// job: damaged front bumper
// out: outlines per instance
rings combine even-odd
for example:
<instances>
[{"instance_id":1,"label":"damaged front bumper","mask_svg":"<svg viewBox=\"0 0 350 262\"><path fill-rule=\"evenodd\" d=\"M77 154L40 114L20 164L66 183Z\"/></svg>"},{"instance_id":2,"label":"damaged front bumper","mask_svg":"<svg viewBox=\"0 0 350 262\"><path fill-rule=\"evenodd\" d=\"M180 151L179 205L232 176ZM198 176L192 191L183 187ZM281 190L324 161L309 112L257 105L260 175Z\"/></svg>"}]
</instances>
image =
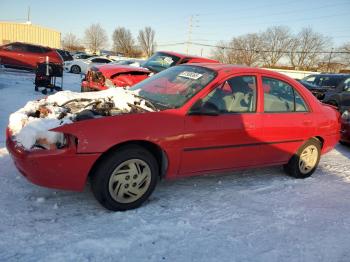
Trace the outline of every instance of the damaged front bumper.
<instances>
[{"instance_id":1,"label":"damaged front bumper","mask_svg":"<svg viewBox=\"0 0 350 262\"><path fill-rule=\"evenodd\" d=\"M99 91L108 89L108 87L99 83L91 81L83 80L81 83L81 90L82 92L95 91Z\"/></svg>"},{"instance_id":2,"label":"damaged front bumper","mask_svg":"<svg viewBox=\"0 0 350 262\"><path fill-rule=\"evenodd\" d=\"M66 147L60 149L46 150L33 150L27 151L22 147L18 146L12 138L11 132L8 128L6 131L6 146L17 168L28 180L37 185L51 188L78 191L83 191L87 177L93 165L99 157L101 153L81 154L77 153L76 144L73 138L70 138Z\"/></svg>"}]
</instances>

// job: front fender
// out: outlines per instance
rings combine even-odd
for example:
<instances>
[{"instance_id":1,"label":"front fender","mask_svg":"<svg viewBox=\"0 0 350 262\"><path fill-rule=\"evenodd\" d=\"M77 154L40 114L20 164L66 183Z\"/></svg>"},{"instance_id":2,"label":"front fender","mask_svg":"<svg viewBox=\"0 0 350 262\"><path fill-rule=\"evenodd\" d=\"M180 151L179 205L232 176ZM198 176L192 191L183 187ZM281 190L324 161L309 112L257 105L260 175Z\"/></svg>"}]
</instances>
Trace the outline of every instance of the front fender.
<instances>
[{"instance_id":1,"label":"front fender","mask_svg":"<svg viewBox=\"0 0 350 262\"><path fill-rule=\"evenodd\" d=\"M161 112L135 113L85 120L61 126L51 130L54 131L72 135L78 138L77 153L100 153L105 152L114 145L130 141L141 140L151 142L158 145L166 151L169 148L179 148L181 147L184 124L183 116L176 110L166 110Z\"/></svg>"}]
</instances>

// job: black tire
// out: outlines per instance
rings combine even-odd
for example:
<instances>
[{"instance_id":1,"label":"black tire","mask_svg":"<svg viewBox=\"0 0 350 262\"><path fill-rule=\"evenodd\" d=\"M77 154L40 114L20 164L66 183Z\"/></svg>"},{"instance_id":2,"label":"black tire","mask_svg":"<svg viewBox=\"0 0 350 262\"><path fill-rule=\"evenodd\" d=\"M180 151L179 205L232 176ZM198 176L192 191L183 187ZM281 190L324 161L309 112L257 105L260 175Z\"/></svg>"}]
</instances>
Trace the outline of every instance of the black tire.
<instances>
[{"instance_id":1,"label":"black tire","mask_svg":"<svg viewBox=\"0 0 350 262\"><path fill-rule=\"evenodd\" d=\"M70 70L71 73L78 74L81 72L81 68L77 65L73 65Z\"/></svg>"},{"instance_id":2,"label":"black tire","mask_svg":"<svg viewBox=\"0 0 350 262\"><path fill-rule=\"evenodd\" d=\"M95 169L91 177L91 186L93 194L100 204L106 208L113 211L123 211L133 209L139 207L147 200L154 190L159 178L159 169L158 164L154 156L147 150L142 147L135 145L129 145L107 155ZM119 185L119 188L123 187L123 192L130 189L124 189L124 186L128 185L135 187L132 179L128 182L118 183L120 182L113 182L113 173L118 167L123 166L125 162L136 160L142 161L148 165L150 172L150 181L147 182L148 186L145 192L132 202L128 203L123 203L115 199L110 191L111 183L117 183L113 190ZM118 177L125 174L116 174L114 177ZM126 197L126 192L122 194Z\"/></svg>"},{"instance_id":3,"label":"black tire","mask_svg":"<svg viewBox=\"0 0 350 262\"><path fill-rule=\"evenodd\" d=\"M299 148L297 152L293 156L286 165L283 166L285 171L288 175L292 177L301 179L309 177L314 173L318 165L320 159L321 151L321 144L319 140L313 138L309 140ZM300 157L306 148L311 148L309 147L317 149L317 156L316 161L313 167L308 171L306 173L301 171L300 162Z\"/></svg>"}]
</instances>

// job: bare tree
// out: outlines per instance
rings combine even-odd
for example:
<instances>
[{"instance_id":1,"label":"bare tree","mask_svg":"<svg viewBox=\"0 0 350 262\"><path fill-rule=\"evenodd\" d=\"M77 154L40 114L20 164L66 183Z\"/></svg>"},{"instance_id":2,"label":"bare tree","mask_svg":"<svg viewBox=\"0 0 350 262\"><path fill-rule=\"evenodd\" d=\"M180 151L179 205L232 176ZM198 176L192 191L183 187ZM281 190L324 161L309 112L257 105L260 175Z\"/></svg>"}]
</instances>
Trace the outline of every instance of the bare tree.
<instances>
[{"instance_id":1,"label":"bare tree","mask_svg":"<svg viewBox=\"0 0 350 262\"><path fill-rule=\"evenodd\" d=\"M100 24L93 24L85 30L85 43L87 47L92 51L90 52L96 53L101 49L107 46L108 37L107 36L106 31L102 28Z\"/></svg>"},{"instance_id":2,"label":"bare tree","mask_svg":"<svg viewBox=\"0 0 350 262\"><path fill-rule=\"evenodd\" d=\"M262 45L261 38L258 34L254 33L255 34L248 34L234 38L232 40L230 44L231 50L231 55L234 59L236 64L240 64L249 66L253 66L257 65L260 59L260 55L258 51L258 50L262 48Z\"/></svg>"},{"instance_id":3,"label":"bare tree","mask_svg":"<svg viewBox=\"0 0 350 262\"><path fill-rule=\"evenodd\" d=\"M279 61L285 54L289 50L291 42L291 35L290 31L288 27L278 26L273 27L269 27L266 31L262 33L261 37L263 50L261 52L261 56L265 66L271 67L276 65Z\"/></svg>"},{"instance_id":4,"label":"bare tree","mask_svg":"<svg viewBox=\"0 0 350 262\"><path fill-rule=\"evenodd\" d=\"M350 42L346 43L340 47L338 51L343 52L347 52L345 53L340 54L338 60L342 63L347 66L350 66Z\"/></svg>"},{"instance_id":5,"label":"bare tree","mask_svg":"<svg viewBox=\"0 0 350 262\"><path fill-rule=\"evenodd\" d=\"M291 44L289 56L290 62L293 67L297 67L305 69L309 69L318 65L322 58L321 51L325 50L325 48L329 48L330 44L330 39L314 31L310 28L304 28L291 40Z\"/></svg>"},{"instance_id":6,"label":"bare tree","mask_svg":"<svg viewBox=\"0 0 350 262\"><path fill-rule=\"evenodd\" d=\"M81 44L79 39L72 33L66 33L64 37L62 43L63 50L64 49L70 51L79 51L84 50L84 48Z\"/></svg>"},{"instance_id":7,"label":"bare tree","mask_svg":"<svg viewBox=\"0 0 350 262\"><path fill-rule=\"evenodd\" d=\"M257 51L261 48L261 37L257 34L248 34L233 38L230 43L220 42L217 48L213 50L213 58L221 62L225 63L236 64L240 64L250 66L255 66L259 63L260 59L260 55Z\"/></svg>"},{"instance_id":8,"label":"bare tree","mask_svg":"<svg viewBox=\"0 0 350 262\"><path fill-rule=\"evenodd\" d=\"M217 47L214 47L216 48L212 50L212 55L211 57L216 60L217 60L222 63L226 63L230 64L234 63L234 59L231 56L232 51L231 51L229 43L223 42L225 41L221 41L217 43Z\"/></svg>"},{"instance_id":9,"label":"bare tree","mask_svg":"<svg viewBox=\"0 0 350 262\"><path fill-rule=\"evenodd\" d=\"M135 54L136 49L135 47L134 40L130 31L130 30L127 29L123 27L118 27L118 28L114 30L112 38L113 40L113 48L115 52L118 52L124 54L122 55L133 57Z\"/></svg>"},{"instance_id":10,"label":"bare tree","mask_svg":"<svg viewBox=\"0 0 350 262\"><path fill-rule=\"evenodd\" d=\"M150 57L154 52L156 44L155 41L155 31L150 27L145 27L144 29L139 31L138 40L141 49L147 57Z\"/></svg>"}]
</instances>

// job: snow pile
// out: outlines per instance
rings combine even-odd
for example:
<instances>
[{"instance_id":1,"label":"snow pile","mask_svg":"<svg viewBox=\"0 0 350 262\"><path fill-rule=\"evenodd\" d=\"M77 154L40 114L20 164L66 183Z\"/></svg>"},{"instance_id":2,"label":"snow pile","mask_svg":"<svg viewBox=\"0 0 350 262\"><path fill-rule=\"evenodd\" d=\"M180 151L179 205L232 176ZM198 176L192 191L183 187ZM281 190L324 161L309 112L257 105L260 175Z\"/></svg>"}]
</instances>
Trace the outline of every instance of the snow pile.
<instances>
[{"instance_id":1,"label":"snow pile","mask_svg":"<svg viewBox=\"0 0 350 262\"><path fill-rule=\"evenodd\" d=\"M138 110L141 111L155 111L148 106L146 101L137 97L137 93L119 88L114 88L98 92L84 93L78 93L70 91L62 91L37 101L30 101L22 108L9 116L9 128L15 141L26 149L39 148L50 148L54 145L56 147L65 143L63 134L55 132L49 130L65 124L69 124L77 121L80 116L81 120L85 119L133 112Z\"/></svg>"}]
</instances>

